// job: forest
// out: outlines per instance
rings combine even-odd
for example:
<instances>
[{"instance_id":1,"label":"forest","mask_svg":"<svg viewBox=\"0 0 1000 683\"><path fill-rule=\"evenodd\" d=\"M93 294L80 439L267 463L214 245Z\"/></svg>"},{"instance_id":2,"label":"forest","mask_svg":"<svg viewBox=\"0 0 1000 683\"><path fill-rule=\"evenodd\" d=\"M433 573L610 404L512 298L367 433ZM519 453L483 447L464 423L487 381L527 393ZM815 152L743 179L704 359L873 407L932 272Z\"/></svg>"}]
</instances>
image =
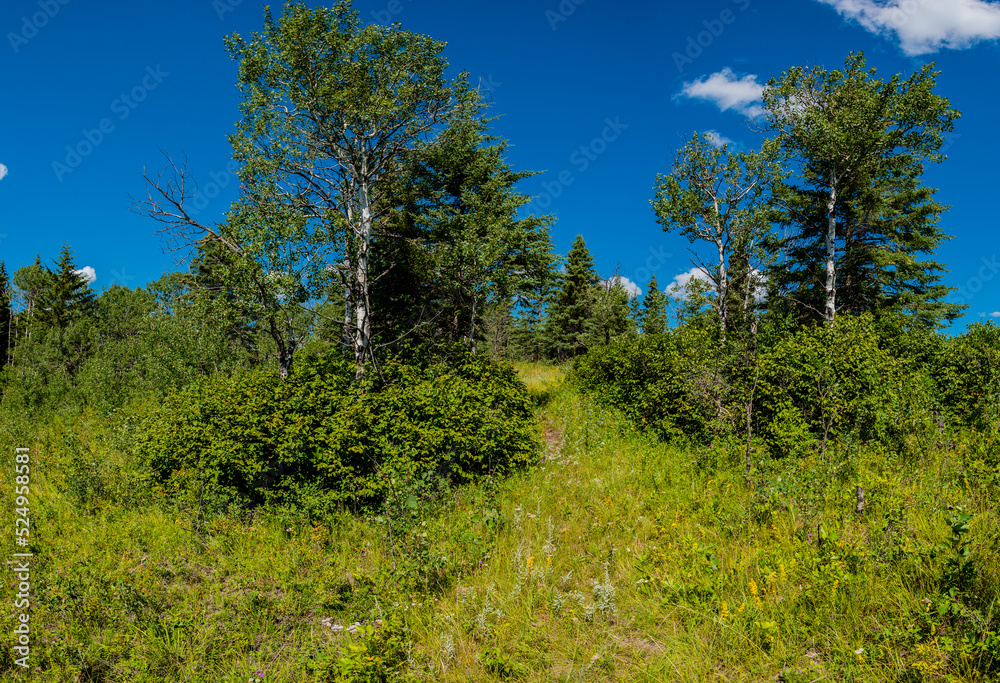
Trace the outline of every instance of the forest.
<instances>
[{"instance_id":1,"label":"forest","mask_svg":"<svg viewBox=\"0 0 1000 683\"><path fill-rule=\"evenodd\" d=\"M8 626L0 637L0 679L82 682L241 681L399 682L404 681L988 681L1000 679L1000 328L988 321L950 330L967 307L951 302L937 250L949 237L938 227L945 207L923 179L928 165L947 164L943 143L962 116L939 89L934 63L905 74L879 74L855 51L836 70L805 64L773 76L764 90L758 149L738 149L693 130L649 184L649 209L661 228L688 239L698 275L679 288L652 281L635 297L618 271L601 274L582 235L561 255L550 234L556 216L530 213L533 199L518 186L537 172L510 167L507 141L491 132L496 113L465 71L453 77L442 41L392 25L366 24L348 0L324 9L291 2L250 36L228 35L224 48L237 65L240 108L230 143L241 190L220 223L200 219L193 176L178 155L152 159L133 207L185 265L142 287L90 288L69 244L28 264L0 263L0 437L7 455L0 479L12 553L31 553L30 584L7 581ZM20 617L19 592L30 596L30 620Z\"/></svg>"}]
</instances>

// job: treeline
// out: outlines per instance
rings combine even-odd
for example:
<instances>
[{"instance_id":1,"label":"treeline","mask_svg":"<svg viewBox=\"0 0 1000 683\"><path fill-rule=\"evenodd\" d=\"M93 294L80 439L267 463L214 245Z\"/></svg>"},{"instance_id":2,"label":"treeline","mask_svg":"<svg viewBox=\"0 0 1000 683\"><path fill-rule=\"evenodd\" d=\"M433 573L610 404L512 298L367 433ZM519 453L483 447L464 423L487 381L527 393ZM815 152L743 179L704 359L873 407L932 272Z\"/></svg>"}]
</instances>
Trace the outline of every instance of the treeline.
<instances>
[{"instance_id":1,"label":"treeline","mask_svg":"<svg viewBox=\"0 0 1000 683\"><path fill-rule=\"evenodd\" d=\"M701 445L726 444L732 457L743 453L747 474L766 458L813 454L864 443L900 456L962 441L978 450L995 431L1000 410L1000 335L993 324L973 324L965 335L949 337L939 332L967 307L943 300L952 290L940 282L944 269L933 254L946 237L937 226L945 207L933 200L935 191L921 182L925 164L944 161L943 140L960 114L935 91L937 74L929 64L910 75L879 80L860 54L850 54L842 70L794 68L769 82L764 92L761 130L769 135L759 150L737 152L697 135L677 153L672 170L657 178L652 208L665 231L678 230L696 246L695 273L678 307L677 323L667 334L632 336L577 361L577 375L584 385L666 438ZM979 463L996 461L995 453Z\"/></svg>"}]
</instances>

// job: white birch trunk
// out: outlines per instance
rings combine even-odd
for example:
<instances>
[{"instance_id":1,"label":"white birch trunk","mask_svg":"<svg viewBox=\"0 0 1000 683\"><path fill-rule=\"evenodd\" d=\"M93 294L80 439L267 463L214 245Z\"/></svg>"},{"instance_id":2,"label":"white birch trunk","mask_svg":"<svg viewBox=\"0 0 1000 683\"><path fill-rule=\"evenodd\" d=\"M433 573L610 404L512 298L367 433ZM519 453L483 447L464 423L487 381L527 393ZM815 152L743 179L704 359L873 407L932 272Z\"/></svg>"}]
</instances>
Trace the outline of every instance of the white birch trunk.
<instances>
[{"instance_id":1,"label":"white birch trunk","mask_svg":"<svg viewBox=\"0 0 1000 683\"><path fill-rule=\"evenodd\" d=\"M835 319L836 305L836 270L835 266L836 244L836 214L837 192L837 180L835 175L831 182L828 206L828 223L825 241L826 247L825 320L831 322Z\"/></svg>"},{"instance_id":2,"label":"white birch trunk","mask_svg":"<svg viewBox=\"0 0 1000 683\"><path fill-rule=\"evenodd\" d=\"M367 179L362 179L359 195L360 221L360 229L355 266L355 287L353 304L355 311L354 349L356 368L356 379L361 380L364 375L364 364L370 341L370 283L368 278L372 225L370 201Z\"/></svg>"}]
</instances>

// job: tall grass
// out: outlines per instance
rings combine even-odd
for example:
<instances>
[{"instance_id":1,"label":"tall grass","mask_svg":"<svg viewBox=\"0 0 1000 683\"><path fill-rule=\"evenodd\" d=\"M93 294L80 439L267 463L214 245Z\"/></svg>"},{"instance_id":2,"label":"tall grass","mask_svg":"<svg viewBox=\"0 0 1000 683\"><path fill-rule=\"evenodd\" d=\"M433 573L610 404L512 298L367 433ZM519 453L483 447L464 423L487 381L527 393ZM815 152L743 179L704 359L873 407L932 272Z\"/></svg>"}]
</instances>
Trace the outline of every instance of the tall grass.
<instances>
[{"instance_id":1,"label":"tall grass","mask_svg":"<svg viewBox=\"0 0 1000 683\"><path fill-rule=\"evenodd\" d=\"M539 467L487 485L448 491L435 501L403 497L412 514L403 524L389 508L316 520L279 510L210 518L147 496L143 468L128 455L128 435L88 415L41 428L31 444L33 588L31 680L50 681L295 681L669 681L878 681L989 681L995 649L993 602L1000 575L995 485L971 473L961 448L928 448L924 457L901 461L890 454L833 449L798 461L759 462L748 490L739 453L722 448L691 451L669 447L580 395L557 367L522 365L518 369L535 399L547 450ZM4 524L13 528L12 463L0 472ZM11 660L10 641L2 643L2 679L30 680ZM866 489L866 510L855 514L854 486L861 481ZM966 532L948 525L962 513L973 515ZM5 430L4 453L20 444Z\"/></svg>"}]
</instances>

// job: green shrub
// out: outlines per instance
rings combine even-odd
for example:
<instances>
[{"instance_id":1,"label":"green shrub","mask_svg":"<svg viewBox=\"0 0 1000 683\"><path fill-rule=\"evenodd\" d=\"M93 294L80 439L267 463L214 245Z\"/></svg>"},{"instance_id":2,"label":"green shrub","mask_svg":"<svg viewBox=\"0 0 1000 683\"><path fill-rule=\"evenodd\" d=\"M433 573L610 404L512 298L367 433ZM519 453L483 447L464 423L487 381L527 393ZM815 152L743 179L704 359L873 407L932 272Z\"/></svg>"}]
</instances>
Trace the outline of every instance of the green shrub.
<instances>
[{"instance_id":1,"label":"green shrub","mask_svg":"<svg viewBox=\"0 0 1000 683\"><path fill-rule=\"evenodd\" d=\"M197 506L215 509L288 503L320 512L340 503L366 504L382 498L392 478L413 478L427 471L456 484L473 481L490 474L504 475L534 460L540 448L528 394L512 369L481 357L462 355L446 364L432 362L416 365L390 361L382 369L385 386L354 383L352 365L337 357L312 355L304 359L286 381L257 370L200 380L172 395L148 416L138 444L139 452L157 475L163 492Z\"/></svg>"},{"instance_id":2,"label":"green shrub","mask_svg":"<svg viewBox=\"0 0 1000 683\"><path fill-rule=\"evenodd\" d=\"M819 444L851 434L862 442L875 439L896 442L901 436L898 426L903 398L904 371L901 364L880 346L880 340L872 317L842 315L831 325L823 324L802 329L762 352L760 360L760 375L755 404L755 432L765 439L774 455L800 455Z\"/></svg>"},{"instance_id":3,"label":"green shrub","mask_svg":"<svg viewBox=\"0 0 1000 683\"><path fill-rule=\"evenodd\" d=\"M714 376L709 362L714 346L707 333L694 327L656 335L644 335L625 339L589 353L576 360L572 375L582 388L606 404L619 408L644 428L651 429L664 439L709 441L716 414L713 405L714 394L722 388Z\"/></svg>"},{"instance_id":4,"label":"green shrub","mask_svg":"<svg viewBox=\"0 0 1000 683\"><path fill-rule=\"evenodd\" d=\"M983 431L992 431L1000 420L1000 328L991 322L971 325L966 334L946 341L934 358L931 372L936 382L941 402L949 422Z\"/></svg>"}]
</instances>

